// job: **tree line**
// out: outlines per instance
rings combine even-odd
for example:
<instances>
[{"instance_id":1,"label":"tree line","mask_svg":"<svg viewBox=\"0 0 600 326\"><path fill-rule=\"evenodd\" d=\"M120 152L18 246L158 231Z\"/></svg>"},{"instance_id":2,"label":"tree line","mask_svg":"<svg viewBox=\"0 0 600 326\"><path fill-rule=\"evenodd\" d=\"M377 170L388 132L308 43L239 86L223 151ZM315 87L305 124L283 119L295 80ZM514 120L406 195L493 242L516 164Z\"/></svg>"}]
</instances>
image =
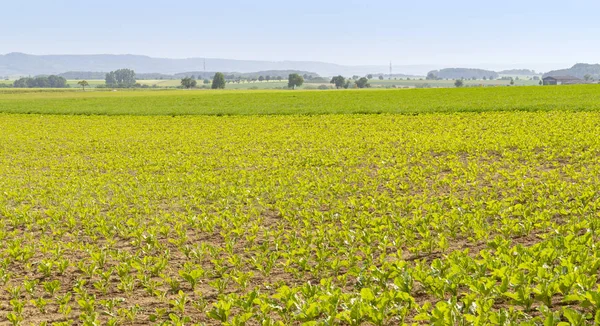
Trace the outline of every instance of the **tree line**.
<instances>
[{"instance_id":1,"label":"tree line","mask_svg":"<svg viewBox=\"0 0 600 326\"><path fill-rule=\"evenodd\" d=\"M226 86L226 77L223 73L217 72L214 76L212 82L211 89L224 89ZM288 80L288 87L294 89L303 85L304 81L303 77L296 73L294 73L289 75ZM181 79L181 86L187 89L195 88L197 86L197 82L194 75L190 77L186 77ZM278 78L277 80L282 80L282 78Z\"/></svg>"},{"instance_id":2,"label":"tree line","mask_svg":"<svg viewBox=\"0 0 600 326\"><path fill-rule=\"evenodd\" d=\"M67 80L63 77L58 76L54 75L48 76L26 77L15 80L12 87L19 88L68 88Z\"/></svg>"},{"instance_id":3,"label":"tree line","mask_svg":"<svg viewBox=\"0 0 600 326\"><path fill-rule=\"evenodd\" d=\"M367 82L369 82L369 78L365 77L359 78L359 76L353 76L353 79L347 79L339 74L339 76L333 77L330 83L336 85L334 86L338 89L343 88L347 89L354 85L358 88L369 88L372 86ZM372 79L372 75L368 75L371 77Z\"/></svg>"}]
</instances>

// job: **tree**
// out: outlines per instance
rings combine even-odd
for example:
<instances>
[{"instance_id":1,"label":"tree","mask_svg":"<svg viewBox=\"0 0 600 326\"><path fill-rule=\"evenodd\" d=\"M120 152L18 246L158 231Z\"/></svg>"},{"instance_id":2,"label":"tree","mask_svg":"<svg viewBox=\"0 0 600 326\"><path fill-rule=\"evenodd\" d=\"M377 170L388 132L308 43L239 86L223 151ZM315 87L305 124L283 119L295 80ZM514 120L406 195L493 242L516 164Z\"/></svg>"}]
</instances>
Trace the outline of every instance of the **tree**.
<instances>
[{"instance_id":1,"label":"tree","mask_svg":"<svg viewBox=\"0 0 600 326\"><path fill-rule=\"evenodd\" d=\"M585 81L590 81L592 80L592 76L590 74L586 74L584 77Z\"/></svg>"},{"instance_id":2,"label":"tree","mask_svg":"<svg viewBox=\"0 0 600 326\"><path fill-rule=\"evenodd\" d=\"M116 86L117 84L116 78L114 72L110 72L106 74L105 80L105 84L109 86Z\"/></svg>"},{"instance_id":3,"label":"tree","mask_svg":"<svg viewBox=\"0 0 600 326\"><path fill-rule=\"evenodd\" d=\"M510 85L515 85L515 81L512 77L510 80Z\"/></svg>"},{"instance_id":4,"label":"tree","mask_svg":"<svg viewBox=\"0 0 600 326\"><path fill-rule=\"evenodd\" d=\"M225 78L223 74L224 73L217 72L214 76L211 88L214 89L224 89L225 87Z\"/></svg>"},{"instance_id":5,"label":"tree","mask_svg":"<svg viewBox=\"0 0 600 326\"><path fill-rule=\"evenodd\" d=\"M112 71L106 74L105 79L106 85L113 87L122 87L126 88L135 86L136 82L136 75L134 71L130 69L117 69L119 70Z\"/></svg>"},{"instance_id":6,"label":"tree","mask_svg":"<svg viewBox=\"0 0 600 326\"><path fill-rule=\"evenodd\" d=\"M282 81L283 79L283 77L282 76L278 76L277 79L278 81Z\"/></svg>"},{"instance_id":7,"label":"tree","mask_svg":"<svg viewBox=\"0 0 600 326\"><path fill-rule=\"evenodd\" d=\"M454 84L455 86L455 87L459 88L464 86L464 83L462 79L457 79Z\"/></svg>"},{"instance_id":8,"label":"tree","mask_svg":"<svg viewBox=\"0 0 600 326\"><path fill-rule=\"evenodd\" d=\"M438 79L437 75L433 72L429 72L427 75L426 80L436 80Z\"/></svg>"},{"instance_id":9,"label":"tree","mask_svg":"<svg viewBox=\"0 0 600 326\"><path fill-rule=\"evenodd\" d=\"M303 85L304 81L304 78L298 74L296 73L292 74L290 74L288 80L288 87L294 89Z\"/></svg>"},{"instance_id":10,"label":"tree","mask_svg":"<svg viewBox=\"0 0 600 326\"><path fill-rule=\"evenodd\" d=\"M363 77L356 81L356 86L359 88L368 88L371 86L368 83L369 80L367 78Z\"/></svg>"},{"instance_id":11,"label":"tree","mask_svg":"<svg viewBox=\"0 0 600 326\"><path fill-rule=\"evenodd\" d=\"M340 75L340 76L333 77L330 83L335 85L337 89L338 89L345 86L346 81L344 77Z\"/></svg>"},{"instance_id":12,"label":"tree","mask_svg":"<svg viewBox=\"0 0 600 326\"><path fill-rule=\"evenodd\" d=\"M380 75L379 78L379 80L384 80L384 76L382 75Z\"/></svg>"},{"instance_id":13,"label":"tree","mask_svg":"<svg viewBox=\"0 0 600 326\"><path fill-rule=\"evenodd\" d=\"M83 91L85 91L85 87L90 85L89 84L86 80L81 80L83 81L79 81L77 84L82 87Z\"/></svg>"},{"instance_id":14,"label":"tree","mask_svg":"<svg viewBox=\"0 0 600 326\"><path fill-rule=\"evenodd\" d=\"M265 79L261 74L261 77L260 75L258 79L259 81L260 82L261 82L265 80Z\"/></svg>"},{"instance_id":15,"label":"tree","mask_svg":"<svg viewBox=\"0 0 600 326\"><path fill-rule=\"evenodd\" d=\"M268 74L265 78L265 79L268 83L271 79L271 76L269 75Z\"/></svg>"},{"instance_id":16,"label":"tree","mask_svg":"<svg viewBox=\"0 0 600 326\"><path fill-rule=\"evenodd\" d=\"M197 82L195 79L187 77L186 77L182 79L181 80L181 85L187 89L190 89L197 86Z\"/></svg>"},{"instance_id":17,"label":"tree","mask_svg":"<svg viewBox=\"0 0 600 326\"><path fill-rule=\"evenodd\" d=\"M61 76L51 75L49 76L48 77L48 81L50 85L50 87L55 88L64 88L68 87L67 80L63 77Z\"/></svg>"},{"instance_id":18,"label":"tree","mask_svg":"<svg viewBox=\"0 0 600 326\"><path fill-rule=\"evenodd\" d=\"M368 74L367 77L369 80L372 79L373 79L373 75L372 74Z\"/></svg>"}]
</instances>

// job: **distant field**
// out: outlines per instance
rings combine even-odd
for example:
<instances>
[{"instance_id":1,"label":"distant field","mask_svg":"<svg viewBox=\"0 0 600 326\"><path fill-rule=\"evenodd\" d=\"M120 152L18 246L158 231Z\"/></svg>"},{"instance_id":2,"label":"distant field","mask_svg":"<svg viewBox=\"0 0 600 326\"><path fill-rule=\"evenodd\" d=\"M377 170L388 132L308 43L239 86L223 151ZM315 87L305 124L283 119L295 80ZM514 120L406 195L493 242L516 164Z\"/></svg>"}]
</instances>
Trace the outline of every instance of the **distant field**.
<instances>
[{"instance_id":1,"label":"distant field","mask_svg":"<svg viewBox=\"0 0 600 326\"><path fill-rule=\"evenodd\" d=\"M422 80L418 79L404 80L389 80L385 79L383 80L373 79L368 82L374 87L385 87L394 85L404 87L409 87L422 86L426 84L432 87L454 87L455 80ZM465 80L464 82L465 86L510 86L510 80ZM539 81L525 80L515 80L515 86L534 86L539 85Z\"/></svg>"},{"instance_id":2,"label":"distant field","mask_svg":"<svg viewBox=\"0 0 600 326\"><path fill-rule=\"evenodd\" d=\"M228 83L226 87L228 89L252 89L250 88L269 89L287 87L287 81L280 81L282 82L272 81L268 82L264 81L265 82L252 82L232 83ZM142 85L154 86L164 88L173 88L181 86L181 82L178 78L173 80L138 80L137 82ZM88 80L90 86L94 87L98 85L104 85L106 81L102 80ZM68 80L68 84L72 87L79 87L77 84L78 80ZM203 80L198 80L198 87L202 87L204 85ZM206 84L209 88L211 84Z\"/></svg>"},{"instance_id":3,"label":"distant field","mask_svg":"<svg viewBox=\"0 0 600 326\"><path fill-rule=\"evenodd\" d=\"M454 80L441 80L435 81L415 79L407 80L380 80L375 78L368 81L374 88L399 87L420 87L426 84L431 87L454 87ZM228 83L226 89L275 89L287 87L287 81L280 81L260 82L255 82ZM137 80L142 85L154 86L162 88L174 88L180 86L180 79L175 80ZM505 86L509 85L509 81L505 80L465 80L465 86ZM533 86L538 85L539 81L528 80L524 78L515 81L515 85L520 86ZM333 86L328 83L315 83L307 80L300 89L309 88L316 88L321 85ZM91 88L105 84L105 80L87 80ZM77 84L80 80L69 80L67 81L71 88L80 88ZM12 84L13 81L0 80L0 84ZM202 80L198 80L198 87L205 85Z\"/></svg>"},{"instance_id":4,"label":"distant field","mask_svg":"<svg viewBox=\"0 0 600 326\"><path fill-rule=\"evenodd\" d=\"M226 90L222 91L202 90L127 90L95 92L67 91L38 91L0 90L0 112L13 113L134 115L220 115L307 114L360 113L401 113L406 114L444 112L523 111L539 111L560 110L593 111L600 110L600 85L579 85L575 86L541 87L513 87L444 89L390 90L367 89L363 90L298 91L244 91Z\"/></svg>"}]
</instances>

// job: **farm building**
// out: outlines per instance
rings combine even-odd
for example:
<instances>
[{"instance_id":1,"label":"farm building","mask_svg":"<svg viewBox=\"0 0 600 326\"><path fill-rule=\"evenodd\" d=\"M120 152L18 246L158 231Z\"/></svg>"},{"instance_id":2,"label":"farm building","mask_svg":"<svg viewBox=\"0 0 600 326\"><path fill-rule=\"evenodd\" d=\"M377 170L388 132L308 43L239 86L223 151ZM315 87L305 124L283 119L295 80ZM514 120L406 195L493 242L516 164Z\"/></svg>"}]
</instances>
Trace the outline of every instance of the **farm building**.
<instances>
[{"instance_id":1,"label":"farm building","mask_svg":"<svg viewBox=\"0 0 600 326\"><path fill-rule=\"evenodd\" d=\"M543 84L546 85L559 85L574 84L578 84L583 82L583 80L576 77L570 76L547 76L543 78Z\"/></svg>"}]
</instances>

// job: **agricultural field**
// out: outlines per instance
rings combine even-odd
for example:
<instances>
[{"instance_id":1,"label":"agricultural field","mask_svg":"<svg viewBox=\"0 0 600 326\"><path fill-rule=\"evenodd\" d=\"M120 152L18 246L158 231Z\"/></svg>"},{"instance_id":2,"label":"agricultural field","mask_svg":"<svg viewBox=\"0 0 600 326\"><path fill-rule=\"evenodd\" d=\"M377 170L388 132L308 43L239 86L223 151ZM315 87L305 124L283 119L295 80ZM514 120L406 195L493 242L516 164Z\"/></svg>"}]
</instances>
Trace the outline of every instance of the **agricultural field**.
<instances>
[{"instance_id":1,"label":"agricultural field","mask_svg":"<svg viewBox=\"0 0 600 326\"><path fill-rule=\"evenodd\" d=\"M399 87L421 87L425 86L435 88L437 87L442 88L453 88L454 87L455 80L426 80L425 78L419 79L411 78L410 80L404 79L395 80L383 79L385 80L373 79L369 81L372 87L390 87L394 86ZM510 80L464 80L465 87L490 86L492 87L497 86L510 86ZM524 79L515 80L515 86L539 86L539 81L536 81Z\"/></svg>"},{"instance_id":2,"label":"agricultural field","mask_svg":"<svg viewBox=\"0 0 600 326\"><path fill-rule=\"evenodd\" d=\"M574 86L540 87L513 87L446 89L379 90L375 89L351 90L310 91L274 90L227 90L223 91L203 90L108 90L83 92L77 89L61 90L26 89L22 90L8 89L0 89L0 112L9 113L135 115L255 115L302 114L393 113L410 114L444 112L527 111L571 110L580 111L596 111L600 109L600 85L578 85Z\"/></svg>"},{"instance_id":3,"label":"agricultural field","mask_svg":"<svg viewBox=\"0 0 600 326\"><path fill-rule=\"evenodd\" d=\"M286 81L252 82L231 83L227 83L226 89L271 89L287 87L287 79ZM154 86L160 88L176 88L181 86L181 79L165 79L163 80L138 80L137 83L152 87ZM91 89L100 85L105 85L105 80L87 80L90 83ZM68 84L73 88L81 87L78 84L79 80L68 80ZM204 85L202 80L198 80L198 87L202 87ZM211 86L209 83L207 87Z\"/></svg>"},{"instance_id":4,"label":"agricultural field","mask_svg":"<svg viewBox=\"0 0 600 326\"><path fill-rule=\"evenodd\" d=\"M470 89L323 91L213 91L46 92L0 93L0 276L0 325L421 325L590 325L600 323L599 251L600 205L600 94L595 86L519 87Z\"/></svg>"}]
</instances>

